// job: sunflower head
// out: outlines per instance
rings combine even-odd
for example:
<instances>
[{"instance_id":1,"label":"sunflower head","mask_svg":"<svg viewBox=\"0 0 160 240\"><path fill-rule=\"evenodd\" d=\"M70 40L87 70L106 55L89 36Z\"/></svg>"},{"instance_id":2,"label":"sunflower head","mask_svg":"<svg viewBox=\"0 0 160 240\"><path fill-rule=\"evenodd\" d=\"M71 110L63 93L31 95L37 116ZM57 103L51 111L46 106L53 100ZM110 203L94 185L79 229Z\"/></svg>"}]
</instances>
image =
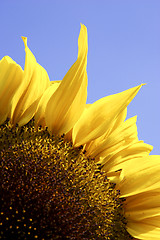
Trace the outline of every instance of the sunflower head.
<instances>
[{"instance_id":1,"label":"sunflower head","mask_svg":"<svg viewBox=\"0 0 160 240\"><path fill-rule=\"evenodd\" d=\"M11 130L7 123L1 126L0 131L1 137L1 169L0 173L1 185L1 228L2 226L1 235L4 240L8 235L12 240L15 236L17 239L35 239L33 238L49 239L129 239L125 228L126 224L123 211L123 200L119 198L119 191L114 189L114 184L110 183L106 176L93 161L93 159L88 158L84 155L82 147L74 148L71 142L66 141L63 136L49 135L47 130L42 130L41 128L35 129L32 121L21 128L17 127Z\"/></svg>"},{"instance_id":2,"label":"sunflower head","mask_svg":"<svg viewBox=\"0 0 160 240\"><path fill-rule=\"evenodd\" d=\"M143 84L114 95L105 97L91 104L86 104L87 94L87 59L88 45L87 29L82 24L78 41L78 58L61 81L50 81L47 72L37 62L27 44L27 38L22 37L24 43L26 56L24 70L10 58L6 56L0 62L0 207L0 239L25 239L35 239L88 239L125 240L132 239L131 235L137 239L148 240L159 240L160 232L160 206L159 202L160 182L160 156L149 156L152 146L140 141L137 135L136 116L126 120L127 107L140 89Z\"/></svg>"}]
</instances>

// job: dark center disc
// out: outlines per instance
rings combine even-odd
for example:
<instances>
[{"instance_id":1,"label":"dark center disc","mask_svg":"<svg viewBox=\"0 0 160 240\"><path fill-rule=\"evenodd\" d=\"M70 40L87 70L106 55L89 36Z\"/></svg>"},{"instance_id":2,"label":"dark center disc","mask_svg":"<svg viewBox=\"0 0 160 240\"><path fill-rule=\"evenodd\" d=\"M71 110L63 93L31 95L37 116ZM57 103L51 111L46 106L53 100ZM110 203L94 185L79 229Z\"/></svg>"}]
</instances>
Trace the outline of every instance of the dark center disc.
<instances>
[{"instance_id":1,"label":"dark center disc","mask_svg":"<svg viewBox=\"0 0 160 240\"><path fill-rule=\"evenodd\" d=\"M0 127L0 207L0 239L20 240L41 239L47 240L62 239L94 239L123 240L132 239L126 230L126 222L123 211L123 201L119 197L119 192L114 189L114 185L110 183L106 176L94 162L94 159L86 158L81 148L74 148L71 143L66 141L63 136L50 136L47 130L40 129L34 130L33 121L20 128L16 127L12 129L8 127L7 122Z\"/></svg>"}]
</instances>

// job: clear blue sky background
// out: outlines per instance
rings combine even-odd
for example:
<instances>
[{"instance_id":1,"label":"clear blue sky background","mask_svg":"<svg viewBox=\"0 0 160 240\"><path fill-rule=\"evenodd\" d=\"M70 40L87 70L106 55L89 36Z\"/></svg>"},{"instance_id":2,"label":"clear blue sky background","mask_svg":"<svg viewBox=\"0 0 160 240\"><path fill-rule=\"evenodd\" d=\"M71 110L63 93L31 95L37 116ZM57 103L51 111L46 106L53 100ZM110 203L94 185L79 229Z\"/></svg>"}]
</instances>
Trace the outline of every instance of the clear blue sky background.
<instances>
[{"instance_id":1,"label":"clear blue sky background","mask_svg":"<svg viewBox=\"0 0 160 240\"><path fill-rule=\"evenodd\" d=\"M47 71L51 80L62 79L67 71L77 58L77 42L81 23L85 24L88 28L89 42L88 65L88 102L92 103L102 97L119 92L143 83L148 83L140 91L128 108L128 117L138 115L138 134L140 139L154 146L153 154L160 154L160 0L57 0L0 0L0 58L7 54L24 68L24 63L25 55L23 43L20 37L24 36L28 37L28 44L35 56L37 60Z\"/></svg>"}]
</instances>

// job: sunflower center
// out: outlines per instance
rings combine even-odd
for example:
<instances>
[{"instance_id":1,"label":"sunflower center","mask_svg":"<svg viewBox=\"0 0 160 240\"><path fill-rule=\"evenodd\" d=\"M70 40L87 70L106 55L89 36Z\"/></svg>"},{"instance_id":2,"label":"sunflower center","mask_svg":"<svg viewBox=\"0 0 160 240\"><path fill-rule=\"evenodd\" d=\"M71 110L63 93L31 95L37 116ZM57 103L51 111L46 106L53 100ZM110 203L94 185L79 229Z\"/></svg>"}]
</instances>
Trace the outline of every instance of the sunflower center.
<instances>
[{"instance_id":1,"label":"sunflower center","mask_svg":"<svg viewBox=\"0 0 160 240\"><path fill-rule=\"evenodd\" d=\"M0 127L0 162L0 207L1 205L0 225L1 239L72 239L106 239L111 240L131 239L126 230L126 222L123 213L123 202L119 197L119 192L114 189L114 185L110 183L105 174L99 170L98 166L94 163L93 159L86 158L81 148L74 148L71 143L64 140L64 136L50 136L47 131L40 128L35 131L32 120L29 124L20 128L16 127L12 129L8 126L7 122Z\"/></svg>"}]
</instances>

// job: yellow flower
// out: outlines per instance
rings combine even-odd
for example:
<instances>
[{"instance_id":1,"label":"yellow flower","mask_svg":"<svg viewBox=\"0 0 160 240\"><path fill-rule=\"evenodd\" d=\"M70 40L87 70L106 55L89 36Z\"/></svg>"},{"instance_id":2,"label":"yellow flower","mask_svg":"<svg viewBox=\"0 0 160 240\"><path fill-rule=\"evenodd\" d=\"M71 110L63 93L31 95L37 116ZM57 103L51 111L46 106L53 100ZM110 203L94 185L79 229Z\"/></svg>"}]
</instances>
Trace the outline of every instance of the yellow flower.
<instances>
[{"instance_id":1,"label":"yellow flower","mask_svg":"<svg viewBox=\"0 0 160 240\"><path fill-rule=\"evenodd\" d=\"M87 29L82 24L78 42L78 58L61 81L50 82L46 71L36 62L35 58L27 46L27 38L23 38L26 54L25 66L24 71L8 57L1 60L0 65L1 74L0 79L0 98L4 102L0 107L0 151L1 169L0 173L1 187L2 222L3 230L0 234L5 238L8 233L11 238L24 239L30 235L32 239L39 237L46 239L115 239L119 240L135 238L144 240L159 239L160 233L160 205L159 201L160 185L160 156L150 156L151 146L139 140L137 135L136 116L126 120L127 107L140 89L143 84L120 93L105 97L91 104L86 104L87 94L87 54L88 50ZM10 118L9 122L6 117Z\"/></svg>"}]
</instances>

